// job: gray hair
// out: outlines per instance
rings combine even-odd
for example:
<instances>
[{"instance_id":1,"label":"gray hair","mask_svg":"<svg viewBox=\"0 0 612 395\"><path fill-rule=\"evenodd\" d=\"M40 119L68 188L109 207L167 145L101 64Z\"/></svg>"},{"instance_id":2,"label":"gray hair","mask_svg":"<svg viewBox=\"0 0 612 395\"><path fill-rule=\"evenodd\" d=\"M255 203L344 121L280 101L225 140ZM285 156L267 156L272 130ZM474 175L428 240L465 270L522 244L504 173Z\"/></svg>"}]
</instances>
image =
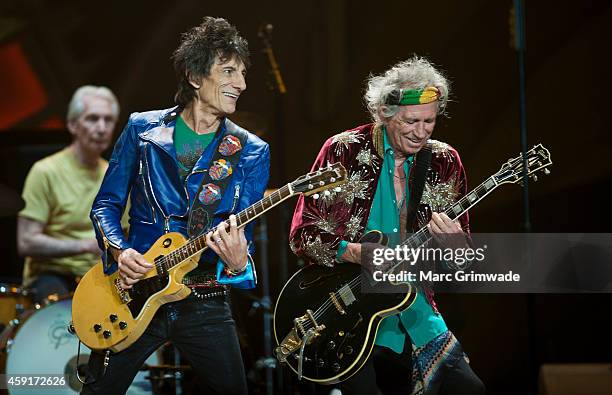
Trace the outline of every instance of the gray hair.
<instances>
[{"instance_id":1,"label":"gray hair","mask_svg":"<svg viewBox=\"0 0 612 395\"><path fill-rule=\"evenodd\" d=\"M410 58L398 63L382 74L378 75L370 75L367 81L367 88L364 97L367 107L374 122L381 123L380 113L385 118L389 118L395 115L399 110L399 106L385 104L387 97L391 91L398 89L416 89L420 90L430 86L436 87L440 92L440 97L438 103L438 113L446 115L445 111L450 89L449 82L443 74L438 70L425 58L414 55Z\"/></svg>"},{"instance_id":2,"label":"gray hair","mask_svg":"<svg viewBox=\"0 0 612 395\"><path fill-rule=\"evenodd\" d=\"M72 122L82 115L85 110L84 98L88 96L96 96L108 100L110 103L114 114L117 118L119 114L119 104L117 98L109 88L102 86L85 85L78 88L74 93L68 106L67 119L68 122Z\"/></svg>"}]
</instances>

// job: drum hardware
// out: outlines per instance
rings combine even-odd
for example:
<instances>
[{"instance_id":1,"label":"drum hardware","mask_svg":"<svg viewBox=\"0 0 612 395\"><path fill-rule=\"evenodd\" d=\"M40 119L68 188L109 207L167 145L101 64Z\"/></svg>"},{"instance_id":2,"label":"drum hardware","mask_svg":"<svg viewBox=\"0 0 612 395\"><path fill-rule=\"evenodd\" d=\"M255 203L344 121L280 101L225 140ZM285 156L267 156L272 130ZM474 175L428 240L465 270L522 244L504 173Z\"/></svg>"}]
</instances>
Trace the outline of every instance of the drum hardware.
<instances>
[{"instance_id":1,"label":"drum hardware","mask_svg":"<svg viewBox=\"0 0 612 395\"><path fill-rule=\"evenodd\" d=\"M81 355L80 344L76 336L71 334L70 315L72 301L69 295L57 299L57 302L47 301L35 306L24 313L17 319L12 319L0 336L0 372L8 374L24 374L35 371L42 374L63 374L68 376L67 387L57 394L73 394L79 392L84 382L90 379L86 369L88 362L89 353L86 349ZM139 372L131 386L127 391L127 395L142 395L151 393L151 382L145 378L145 372ZM100 356L104 358L96 371L97 379L103 376L109 363L110 351ZM146 362L151 365L161 362L161 356L159 352L152 355ZM26 390L23 394L35 394L34 389L31 393ZM39 355L39 358L31 358L32 355Z\"/></svg>"},{"instance_id":2,"label":"drum hardware","mask_svg":"<svg viewBox=\"0 0 612 395\"><path fill-rule=\"evenodd\" d=\"M4 330L8 324L12 319L17 318L26 311L32 307L32 297L30 290L21 286L22 285L11 283L0 283L0 330Z\"/></svg>"}]
</instances>

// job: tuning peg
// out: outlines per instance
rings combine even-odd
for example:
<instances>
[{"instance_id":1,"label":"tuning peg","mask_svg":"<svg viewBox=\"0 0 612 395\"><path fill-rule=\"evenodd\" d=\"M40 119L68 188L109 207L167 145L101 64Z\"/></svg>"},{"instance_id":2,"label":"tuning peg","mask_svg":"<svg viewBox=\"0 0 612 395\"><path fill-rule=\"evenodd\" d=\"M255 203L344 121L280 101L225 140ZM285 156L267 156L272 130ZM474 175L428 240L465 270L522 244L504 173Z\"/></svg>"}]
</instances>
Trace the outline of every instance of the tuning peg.
<instances>
[{"instance_id":1,"label":"tuning peg","mask_svg":"<svg viewBox=\"0 0 612 395\"><path fill-rule=\"evenodd\" d=\"M315 200L319 199L320 195L317 193L312 196L314 200L315 198Z\"/></svg>"},{"instance_id":2,"label":"tuning peg","mask_svg":"<svg viewBox=\"0 0 612 395\"><path fill-rule=\"evenodd\" d=\"M328 190L326 190L325 192L324 190L324 195L326 196L330 196L331 194L332 193Z\"/></svg>"},{"instance_id":3,"label":"tuning peg","mask_svg":"<svg viewBox=\"0 0 612 395\"><path fill-rule=\"evenodd\" d=\"M325 182L324 181L320 181L319 184L320 186L324 186L325 184Z\"/></svg>"},{"instance_id":4,"label":"tuning peg","mask_svg":"<svg viewBox=\"0 0 612 395\"><path fill-rule=\"evenodd\" d=\"M337 180L333 177L331 177L330 180L331 183L333 183Z\"/></svg>"},{"instance_id":5,"label":"tuning peg","mask_svg":"<svg viewBox=\"0 0 612 395\"><path fill-rule=\"evenodd\" d=\"M333 190L338 193L341 192L341 187L335 187Z\"/></svg>"},{"instance_id":6,"label":"tuning peg","mask_svg":"<svg viewBox=\"0 0 612 395\"><path fill-rule=\"evenodd\" d=\"M308 184L308 189L312 190L314 188L313 184Z\"/></svg>"},{"instance_id":7,"label":"tuning peg","mask_svg":"<svg viewBox=\"0 0 612 395\"><path fill-rule=\"evenodd\" d=\"M534 180L536 183L538 179L537 175L532 175L533 180Z\"/></svg>"},{"instance_id":8,"label":"tuning peg","mask_svg":"<svg viewBox=\"0 0 612 395\"><path fill-rule=\"evenodd\" d=\"M548 175L552 172L548 169L544 169L544 174L546 175Z\"/></svg>"}]
</instances>

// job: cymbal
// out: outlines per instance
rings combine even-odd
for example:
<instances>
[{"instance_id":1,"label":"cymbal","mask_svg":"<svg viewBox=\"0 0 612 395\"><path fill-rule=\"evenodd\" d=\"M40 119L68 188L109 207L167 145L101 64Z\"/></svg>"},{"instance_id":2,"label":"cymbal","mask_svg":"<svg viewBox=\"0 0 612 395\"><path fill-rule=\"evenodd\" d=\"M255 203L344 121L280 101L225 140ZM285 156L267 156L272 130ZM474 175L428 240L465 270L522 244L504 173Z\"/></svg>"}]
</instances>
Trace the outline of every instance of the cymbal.
<instances>
[{"instance_id":1,"label":"cymbal","mask_svg":"<svg viewBox=\"0 0 612 395\"><path fill-rule=\"evenodd\" d=\"M19 194L10 188L0 183L0 217L11 216L17 214L25 205L25 203Z\"/></svg>"}]
</instances>

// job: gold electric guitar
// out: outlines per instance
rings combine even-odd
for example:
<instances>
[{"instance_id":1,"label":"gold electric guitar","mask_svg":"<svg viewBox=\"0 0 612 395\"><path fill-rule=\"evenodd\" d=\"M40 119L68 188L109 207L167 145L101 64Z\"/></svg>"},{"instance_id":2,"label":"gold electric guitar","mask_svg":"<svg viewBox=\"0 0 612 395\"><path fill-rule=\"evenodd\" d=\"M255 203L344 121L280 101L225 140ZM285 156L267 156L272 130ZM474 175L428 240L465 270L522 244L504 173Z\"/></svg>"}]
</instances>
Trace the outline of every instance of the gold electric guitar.
<instances>
[{"instance_id":1,"label":"gold electric guitar","mask_svg":"<svg viewBox=\"0 0 612 395\"><path fill-rule=\"evenodd\" d=\"M154 263L154 267L138 282L129 290L122 289L118 271L107 276L103 271L103 264L100 262L87 272L80 282L74 294L72 305L72 324L77 335L83 343L93 350L110 350L116 352L126 349L142 335L156 312L163 304L186 298L192 291L181 282L186 274L197 267L200 256L207 248L205 234L187 240L182 234L173 232L162 235L144 255L146 261ZM337 163L302 176L265 197L236 215L238 227L244 227L248 223L278 204L297 194L310 195L346 183L346 170L341 164Z\"/></svg>"}]
</instances>

